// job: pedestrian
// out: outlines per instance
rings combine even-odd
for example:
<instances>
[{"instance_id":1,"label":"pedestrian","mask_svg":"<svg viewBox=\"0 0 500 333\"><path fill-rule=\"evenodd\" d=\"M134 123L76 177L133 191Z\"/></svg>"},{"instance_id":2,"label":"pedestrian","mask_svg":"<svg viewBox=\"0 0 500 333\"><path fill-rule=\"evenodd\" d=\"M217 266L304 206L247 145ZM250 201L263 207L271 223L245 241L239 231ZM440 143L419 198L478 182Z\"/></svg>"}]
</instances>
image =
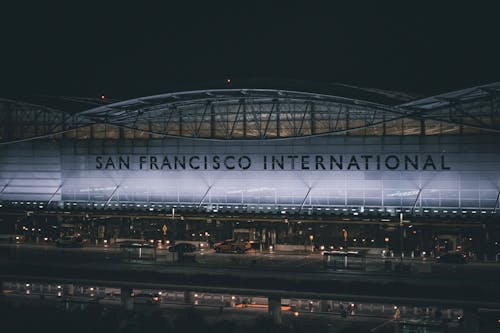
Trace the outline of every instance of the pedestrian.
<instances>
[{"instance_id":1,"label":"pedestrian","mask_svg":"<svg viewBox=\"0 0 500 333\"><path fill-rule=\"evenodd\" d=\"M400 310L397 306L393 315L393 320L396 321L400 319Z\"/></svg>"}]
</instances>

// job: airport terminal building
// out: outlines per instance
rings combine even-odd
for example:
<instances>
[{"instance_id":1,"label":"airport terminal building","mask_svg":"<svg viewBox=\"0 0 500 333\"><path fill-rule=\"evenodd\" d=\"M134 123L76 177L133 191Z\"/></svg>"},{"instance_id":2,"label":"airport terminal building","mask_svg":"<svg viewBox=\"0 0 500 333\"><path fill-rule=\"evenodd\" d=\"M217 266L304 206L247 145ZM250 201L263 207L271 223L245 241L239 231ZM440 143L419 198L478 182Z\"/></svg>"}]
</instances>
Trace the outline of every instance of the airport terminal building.
<instances>
[{"instance_id":1,"label":"airport terminal building","mask_svg":"<svg viewBox=\"0 0 500 333\"><path fill-rule=\"evenodd\" d=\"M500 82L429 97L402 101L380 92L350 91L347 95L272 89L220 89L171 93L120 101L74 99L65 101L87 103L86 107L69 111L64 109L64 102L58 107L0 99L0 210L7 216L29 212L35 216L56 212L81 213L84 220L97 216L145 216L163 218L181 216L184 224L188 219L216 222L226 219L243 224L261 220L268 228L270 222L297 222L318 221L335 224L343 230L350 220L362 225L398 222L403 218L438 225L445 220L458 224L496 225L500 194ZM323 232L314 226L306 229L301 236L314 232L316 239ZM268 236L267 242L279 242L274 234Z\"/></svg>"}]
</instances>

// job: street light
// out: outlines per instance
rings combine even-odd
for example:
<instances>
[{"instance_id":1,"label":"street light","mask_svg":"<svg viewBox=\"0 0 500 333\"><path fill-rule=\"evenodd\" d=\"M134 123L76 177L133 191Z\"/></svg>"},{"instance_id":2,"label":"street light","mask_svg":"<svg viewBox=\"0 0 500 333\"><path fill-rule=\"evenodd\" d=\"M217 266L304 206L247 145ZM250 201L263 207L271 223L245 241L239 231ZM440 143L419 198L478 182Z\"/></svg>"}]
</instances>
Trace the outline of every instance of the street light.
<instances>
[{"instance_id":1,"label":"street light","mask_svg":"<svg viewBox=\"0 0 500 333\"><path fill-rule=\"evenodd\" d=\"M344 228L343 227L342 232L344 240L344 247L347 248L347 244L348 234L347 230Z\"/></svg>"},{"instance_id":2,"label":"street light","mask_svg":"<svg viewBox=\"0 0 500 333\"><path fill-rule=\"evenodd\" d=\"M404 229L404 223L408 223L411 221L407 220L404 220L403 218L403 214L401 211L400 216L400 220L399 224L400 228L400 247L401 255L400 259L402 263L404 256L403 248L404 244L404 239L403 235Z\"/></svg>"},{"instance_id":3,"label":"street light","mask_svg":"<svg viewBox=\"0 0 500 333\"><path fill-rule=\"evenodd\" d=\"M385 247L386 248L385 251L384 256L386 256L388 254L389 250L389 242L390 238L388 237L384 237Z\"/></svg>"}]
</instances>

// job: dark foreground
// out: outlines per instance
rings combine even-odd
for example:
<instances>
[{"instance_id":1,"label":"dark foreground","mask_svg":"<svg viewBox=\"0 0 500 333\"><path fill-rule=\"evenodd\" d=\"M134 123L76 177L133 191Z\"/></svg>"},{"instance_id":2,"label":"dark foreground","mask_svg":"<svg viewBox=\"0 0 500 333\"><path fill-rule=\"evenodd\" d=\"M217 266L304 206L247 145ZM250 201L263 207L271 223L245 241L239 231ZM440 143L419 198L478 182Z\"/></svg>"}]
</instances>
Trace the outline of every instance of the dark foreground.
<instances>
[{"instance_id":1,"label":"dark foreground","mask_svg":"<svg viewBox=\"0 0 500 333\"><path fill-rule=\"evenodd\" d=\"M118 332L122 333L131 332L160 332L164 333L173 332L193 333L208 332L225 333L306 332L365 333L374 328L372 323L356 323L348 322L335 324L329 323L323 323L313 320L294 318L282 324L273 324L271 320L264 315L258 316L249 320L235 320L224 314L216 315L192 308L187 308L170 312L166 314L159 311L155 311L148 313L138 311L130 312L120 309L87 308L83 310L69 311L62 308L56 309L23 304L22 305L5 302L0 302L0 313L2 313L2 332L36 332L67 333L102 332L111 333ZM377 332L383 333L396 332L393 322L378 328Z\"/></svg>"}]
</instances>

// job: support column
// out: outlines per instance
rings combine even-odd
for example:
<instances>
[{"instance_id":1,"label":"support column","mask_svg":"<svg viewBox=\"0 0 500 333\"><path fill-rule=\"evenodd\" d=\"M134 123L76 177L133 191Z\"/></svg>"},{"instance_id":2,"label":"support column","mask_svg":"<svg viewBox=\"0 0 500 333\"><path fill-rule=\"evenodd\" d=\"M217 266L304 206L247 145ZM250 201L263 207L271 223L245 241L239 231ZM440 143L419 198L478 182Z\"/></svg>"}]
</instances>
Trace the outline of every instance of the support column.
<instances>
[{"instance_id":1,"label":"support column","mask_svg":"<svg viewBox=\"0 0 500 333\"><path fill-rule=\"evenodd\" d=\"M193 303L194 305L194 292L190 291L184 291L184 303L192 305Z\"/></svg>"},{"instance_id":2,"label":"support column","mask_svg":"<svg viewBox=\"0 0 500 333\"><path fill-rule=\"evenodd\" d=\"M128 311L133 311L134 309L134 304L133 289L129 288L121 288L121 292L120 296L121 300L121 304L124 309Z\"/></svg>"},{"instance_id":3,"label":"support column","mask_svg":"<svg viewBox=\"0 0 500 333\"><path fill-rule=\"evenodd\" d=\"M478 333L479 331L479 316L477 310L477 309L470 308L466 308L465 310L464 308L463 327L463 331L469 333Z\"/></svg>"},{"instance_id":4,"label":"support column","mask_svg":"<svg viewBox=\"0 0 500 333\"><path fill-rule=\"evenodd\" d=\"M74 291L75 289L73 284L64 284L62 288L62 293L61 295L63 303L64 309L68 311L70 308L72 296L74 295ZM58 298L59 296L60 295L58 291Z\"/></svg>"},{"instance_id":5,"label":"support column","mask_svg":"<svg viewBox=\"0 0 500 333\"><path fill-rule=\"evenodd\" d=\"M73 284L66 284L68 285L64 285L64 290L66 295L71 296L75 295L74 294L74 292L75 288Z\"/></svg>"},{"instance_id":6,"label":"support column","mask_svg":"<svg viewBox=\"0 0 500 333\"><path fill-rule=\"evenodd\" d=\"M268 313L269 315L272 319L274 324L281 324L282 320L281 305L281 298L277 296L269 296L268 299Z\"/></svg>"},{"instance_id":7,"label":"support column","mask_svg":"<svg viewBox=\"0 0 500 333\"><path fill-rule=\"evenodd\" d=\"M319 303L320 308L320 312L328 312L329 310L329 302L331 301L324 300L320 300Z\"/></svg>"}]
</instances>

